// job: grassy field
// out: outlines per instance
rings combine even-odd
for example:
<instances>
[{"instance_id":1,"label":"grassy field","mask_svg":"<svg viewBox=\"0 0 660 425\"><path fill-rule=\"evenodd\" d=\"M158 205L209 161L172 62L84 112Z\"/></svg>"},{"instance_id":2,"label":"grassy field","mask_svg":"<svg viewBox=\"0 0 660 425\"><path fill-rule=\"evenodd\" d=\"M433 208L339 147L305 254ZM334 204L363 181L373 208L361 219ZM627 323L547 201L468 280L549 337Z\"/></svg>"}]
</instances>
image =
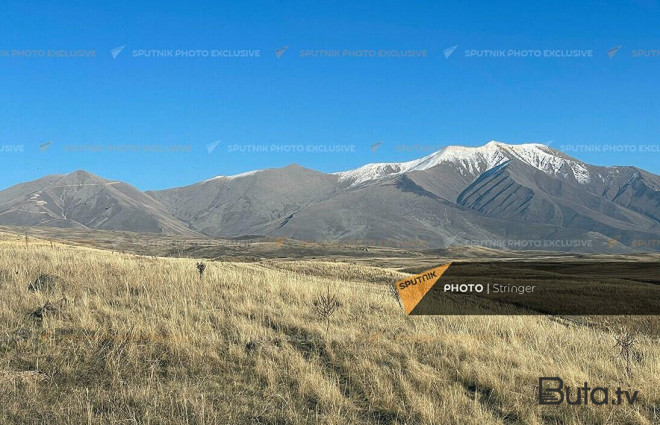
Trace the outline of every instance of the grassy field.
<instances>
[{"instance_id":1,"label":"grassy field","mask_svg":"<svg viewBox=\"0 0 660 425\"><path fill-rule=\"evenodd\" d=\"M435 317L406 317L387 285L407 274L396 269L331 261L280 261L276 259L245 262L204 261L206 268L201 277L194 259L146 257L31 239L28 243L16 236L0 234L0 424L314 424L376 423L381 424L660 424L660 348L654 333L636 332L630 372L615 346L616 330L547 316ZM536 390L539 376L560 376L572 388L584 384L640 390L639 400L632 406L538 406ZM315 310L320 297L330 293L339 303L328 324ZM625 318L616 318L615 324L625 323Z\"/></svg>"}]
</instances>

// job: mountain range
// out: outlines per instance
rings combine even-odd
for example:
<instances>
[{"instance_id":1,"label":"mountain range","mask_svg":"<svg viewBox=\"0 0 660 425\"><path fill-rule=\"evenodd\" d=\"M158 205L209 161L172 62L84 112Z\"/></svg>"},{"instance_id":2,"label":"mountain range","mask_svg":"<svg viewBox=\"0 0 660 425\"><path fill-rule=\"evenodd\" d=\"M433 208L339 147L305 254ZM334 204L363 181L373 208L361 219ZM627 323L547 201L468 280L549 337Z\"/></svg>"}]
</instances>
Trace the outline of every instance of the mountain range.
<instances>
[{"instance_id":1,"label":"mountain range","mask_svg":"<svg viewBox=\"0 0 660 425\"><path fill-rule=\"evenodd\" d=\"M107 180L84 171L48 176L0 191L0 226L51 226L230 238L260 236L284 237L307 241L410 246L417 243L420 248L440 248L452 245L481 245L497 248L559 250L582 252L612 252L660 249L660 177L632 166L607 167L590 165L542 144L513 145L492 141L480 147L449 146L418 160L400 163L369 164L353 170L328 174L294 165L214 178L188 186L163 190L142 192L126 183Z\"/></svg>"}]
</instances>

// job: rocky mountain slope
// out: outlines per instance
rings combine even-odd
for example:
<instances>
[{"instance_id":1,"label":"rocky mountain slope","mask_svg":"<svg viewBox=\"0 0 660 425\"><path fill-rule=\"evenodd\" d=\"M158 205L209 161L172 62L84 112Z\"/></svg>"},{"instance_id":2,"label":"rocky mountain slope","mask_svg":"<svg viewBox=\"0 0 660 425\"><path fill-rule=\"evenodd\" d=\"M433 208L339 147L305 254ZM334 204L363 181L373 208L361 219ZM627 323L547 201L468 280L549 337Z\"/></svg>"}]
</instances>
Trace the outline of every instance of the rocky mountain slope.
<instances>
[{"instance_id":1,"label":"rocky mountain slope","mask_svg":"<svg viewBox=\"0 0 660 425\"><path fill-rule=\"evenodd\" d=\"M162 204L132 186L122 182L106 180L84 171L78 171L65 175L53 175L27 183L20 184L0 192L0 224L14 226L45 226L115 230L156 233L193 235L197 233L171 215Z\"/></svg>"},{"instance_id":2,"label":"rocky mountain slope","mask_svg":"<svg viewBox=\"0 0 660 425\"><path fill-rule=\"evenodd\" d=\"M177 217L202 233L225 236L239 236L250 234L290 237L305 240L407 244L413 241L435 247L444 247L454 244L478 244L494 247L511 246L600 252L644 245L643 241L660 239L660 177L633 167L600 167L587 164L544 145L536 144L509 145L495 141L477 148L448 147L418 160L401 163L368 164L360 168L328 175L294 166L276 170L263 170L232 177L220 177L192 186L148 193L167 207Z\"/></svg>"},{"instance_id":3,"label":"rocky mountain slope","mask_svg":"<svg viewBox=\"0 0 660 425\"><path fill-rule=\"evenodd\" d=\"M498 142L491 142L478 148L448 147L421 159L407 162L371 164L349 171L327 174L293 165L278 169L260 170L229 177L220 176L190 186L143 193L124 183L108 181L84 172L48 177L0 191L0 225L41 225L109 229L176 234L201 234L224 237L275 236L309 241L438 248L454 245L478 245L496 248L564 250L582 252L608 252L659 248L660 232L660 177L634 167L604 167L590 165L541 144L510 145Z\"/></svg>"}]
</instances>

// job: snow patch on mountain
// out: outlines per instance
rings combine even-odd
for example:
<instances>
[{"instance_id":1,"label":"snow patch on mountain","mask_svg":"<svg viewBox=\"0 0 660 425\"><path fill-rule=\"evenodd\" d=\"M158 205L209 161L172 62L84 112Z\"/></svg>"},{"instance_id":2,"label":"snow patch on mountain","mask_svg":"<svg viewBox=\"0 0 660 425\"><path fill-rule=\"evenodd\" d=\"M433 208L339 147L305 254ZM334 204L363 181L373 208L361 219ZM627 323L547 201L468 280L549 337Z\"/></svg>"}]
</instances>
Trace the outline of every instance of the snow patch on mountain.
<instances>
[{"instance_id":1,"label":"snow patch on mountain","mask_svg":"<svg viewBox=\"0 0 660 425\"><path fill-rule=\"evenodd\" d=\"M515 157L528 164L550 175L568 177L572 174L579 183L585 184L591 181L590 173L583 163L572 159L559 152L541 144L532 144L508 145L496 142L490 142L495 144L500 148L508 152Z\"/></svg>"},{"instance_id":2,"label":"snow patch on mountain","mask_svg":"<svg viewBox=\"0 0 660 425\"><path fill-rule=\"evenodd\" d=\"M265 170L253 170L255 171L250 171L229 176L217 176L210 179L204 181L204 183L217 180L223 179L228 180L232 180L234 179L249 176Z\"/></svg>"}]
</instances>

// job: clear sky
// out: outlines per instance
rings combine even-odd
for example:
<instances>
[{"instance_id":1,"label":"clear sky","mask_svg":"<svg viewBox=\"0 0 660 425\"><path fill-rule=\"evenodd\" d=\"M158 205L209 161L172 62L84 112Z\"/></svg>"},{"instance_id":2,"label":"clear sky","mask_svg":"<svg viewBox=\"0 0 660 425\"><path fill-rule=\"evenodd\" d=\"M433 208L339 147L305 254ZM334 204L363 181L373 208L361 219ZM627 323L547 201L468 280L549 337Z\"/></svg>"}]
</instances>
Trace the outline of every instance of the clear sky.
<instances>
[{"instance_id":1,"label":"clear sky","mask_svg":"<svg viewBox=\"0 0 660 425\"><path fill-rule=\"evenodd\" d=\"M239 2L185 1L3 1L0 13L0 188L47 175L83 169L110 179L123 180L144 190L180 186L217 176L295 163L322 171L340 171L372 162L411 160L429 154L433 148L449 145L478 146L492 140L514 143L546 142L592 164L635 165L660 175L660 8L656 0L618 1L499 2L385 1L310 2L306 1ZM183 56L179 51L199 51L198 57ZM275 50L289 46L279 57Z\"/></svg>"}]
</instances>

